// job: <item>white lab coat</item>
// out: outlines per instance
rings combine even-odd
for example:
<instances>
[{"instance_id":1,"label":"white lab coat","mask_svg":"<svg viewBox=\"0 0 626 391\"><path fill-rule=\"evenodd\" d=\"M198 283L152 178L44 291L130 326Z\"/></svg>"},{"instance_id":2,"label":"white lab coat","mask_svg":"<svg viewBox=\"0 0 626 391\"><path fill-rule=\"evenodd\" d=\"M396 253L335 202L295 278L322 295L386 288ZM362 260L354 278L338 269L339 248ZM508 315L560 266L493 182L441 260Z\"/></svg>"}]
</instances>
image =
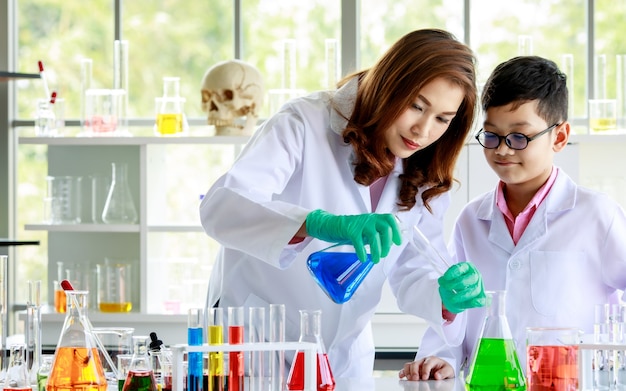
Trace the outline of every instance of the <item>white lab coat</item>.
<instances>
[{"instance_id":1,"label":"white lab coat","mask_svg":"<svg viewBox=\"0 0 626 391\"><path fill-rule=\"evenodd\" d=\"M272 303L286 304L286 340L298 341L301 309L322 309L322 336L334 375L338 377L357 377L370 376L373 368L374 350L370 321L380 300L383 283L388 278L401 310L431 321L441 332L441 302L437 288L436 276L428 264L417 255L404 236L402 245L393 247L388 257L374 267L350 301L341 305L333 303L316 284L306 267L306 259L310 253L328 247L329 243L310 238L298 244L288 244L312 210L321 209L334 214L359 214L372 212L369 187L357 184L353 178L352 147L344 143L340 134L347 121L330 107L331 92L319 92L287 103L278 113L264 123L244 149L230 170L211 187L200 205L201 220L206 233L222 245L210 281L206 305L211 306L219 299L219 307L238 306L267 306ZM442 217L449 203L449 195L445 194L431 201L433 215L422 206L421 197L411 211L398 213L396 203L402 166L399 162L388 178L375 212L396 213L404 223L417 225L442 252L446 251L442 230ZM356 78L341 88L336 95L339 110L347 117L352 112L356 87Z\"/></svg>"},{"instance_id":2,"label":"white lab coat","mask_svg":"<svg viewBox=\"0 0 626 391\"><path fill-rule=\"evenodd\" d=\"M606 195L576 185L564 171L559 170L554 184L546 198L539 206L516 246L513 242L502 214L495 204L495 190L481 196L469 203L458 217L450 245L455 261L472 261L482 274L485 290L506 290L506 314L522 368L526 367L526 327L577 327L586 333L593 333L594 313L595 304L614 302L626 285L626 216L623 209ZM466 317L467 327L464 343L454 348L444 347L441 339L429 329L425 334L416 358L435 355L445 359L458 371L458 367L466 358L470 366L473 352L480 335L486 308L465 310L462 317Z\"/></svg>"}]
</instances>

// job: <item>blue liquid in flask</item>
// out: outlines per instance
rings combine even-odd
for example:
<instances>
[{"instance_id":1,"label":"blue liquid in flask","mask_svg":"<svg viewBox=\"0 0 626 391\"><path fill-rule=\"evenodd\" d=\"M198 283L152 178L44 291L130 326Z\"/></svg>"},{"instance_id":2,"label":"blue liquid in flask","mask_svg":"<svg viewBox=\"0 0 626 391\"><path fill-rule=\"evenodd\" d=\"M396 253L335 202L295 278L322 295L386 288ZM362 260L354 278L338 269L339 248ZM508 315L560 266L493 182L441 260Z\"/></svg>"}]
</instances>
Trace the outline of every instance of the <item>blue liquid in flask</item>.
<instances>
[{"instance_id":1,"label":"blue liquid in flask","mask_svg":"<svg viewBox=\"0 0 626 391\"><path fill-rule=\"evenodd\" d=\"M354 252L331 251L333 247L313 253L308 257L307 266L318 284L330 298L336 303L341 304L347 302L353 295L374 265L368 253L366 262L361 262Z\"/></svg>"}]
</instances>

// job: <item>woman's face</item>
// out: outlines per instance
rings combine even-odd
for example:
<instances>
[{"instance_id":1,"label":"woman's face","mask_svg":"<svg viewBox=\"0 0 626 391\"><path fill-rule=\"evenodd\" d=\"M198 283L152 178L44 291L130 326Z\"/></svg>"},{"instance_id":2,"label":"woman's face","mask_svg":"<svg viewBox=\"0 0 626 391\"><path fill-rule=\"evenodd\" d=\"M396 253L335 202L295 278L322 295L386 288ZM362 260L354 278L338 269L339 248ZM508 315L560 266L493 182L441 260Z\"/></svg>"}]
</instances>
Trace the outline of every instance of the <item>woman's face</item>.
<instances>
[{"instance_id":1,"label":"woman's face","mask_svg":"<svg viewBox=\"0 0 626 391\"><path fill-rule=\"evenodd\" d=\"M463 100L465 93L460 86L443 78L437 78L425 85L419 92L413 103L395 120L385 133L386 146L393 155L399 158L408 158L416 152L432 144L442 136L449 126Z\"/></svg>"}]
</instances>

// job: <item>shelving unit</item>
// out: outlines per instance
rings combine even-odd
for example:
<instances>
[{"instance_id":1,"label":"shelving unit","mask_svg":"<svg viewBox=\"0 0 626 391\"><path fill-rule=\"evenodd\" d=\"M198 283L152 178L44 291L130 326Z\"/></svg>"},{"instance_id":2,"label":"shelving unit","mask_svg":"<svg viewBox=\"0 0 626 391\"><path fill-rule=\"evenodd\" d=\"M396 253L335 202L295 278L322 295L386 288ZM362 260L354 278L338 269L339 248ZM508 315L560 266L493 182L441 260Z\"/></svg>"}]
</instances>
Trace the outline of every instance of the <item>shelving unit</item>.
<instances>
[{"instance_id":1,"label":"shelving unit","mask_svg":"<svg viewBox=\"0 0 626 391\"><path fill-rule=\"evenodd\" d=\"M204 193L221 172L217 172L211 161L213 154L221 153L228 165L235 158L249 137L60 137L56 138L34 137L19 137L19 145L43 145L47 147L48 159L48 176L82 176L84 182L91 176L110 175L112 162L128 164L128 183L139 217L137 224L104 224L90 221L89 183L81 184L88 198L83 200L82 222L78 224L45 224L37 220L25 225L26 230L48 232L48 297L53 297L53 282L56 278L56 262L60 261L71 264L86 264L91 268L108 257L125 260L133 265L133 286L139 287L133 291L133 311L127 314L106 314L90 309L90 317L95 326L129 324L138 327L154 327L155 322L162 328L185 326L184 307L178 312L166 313L155 308L155 295L169 296L169 278L173 275L165 270L172 265L196 279L195 286L185 285L184 289L195 289L202 306L214 255L208 247L218 247L204 233L199 221L197 206L200 194ZM43 316L43 322L51 333L62 324L65 315L47 311ZM196 246L185 246L179 254L171 254L172 243L185 240L192 242ZM196 164L176 160L181 158L196 157ZM201 260L209 270L196 270ZM95 295L95 278L94 287L89 289ZM179 179L187 174L189 180ZM96 302L90 294L90 303Z\"/></svg>"}]
</instances>

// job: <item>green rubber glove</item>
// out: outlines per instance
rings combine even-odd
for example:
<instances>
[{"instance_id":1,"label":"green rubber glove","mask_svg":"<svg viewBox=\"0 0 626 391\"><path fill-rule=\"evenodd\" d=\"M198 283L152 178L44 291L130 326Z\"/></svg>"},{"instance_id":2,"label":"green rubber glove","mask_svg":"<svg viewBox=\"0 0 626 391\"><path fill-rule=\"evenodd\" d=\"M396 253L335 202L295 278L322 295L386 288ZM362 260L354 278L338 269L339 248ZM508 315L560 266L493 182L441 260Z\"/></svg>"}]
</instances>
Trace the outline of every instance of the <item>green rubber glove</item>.
<instances>
[{"instance_id":1,"label":"green rubber glove","mask_svg":"<svg viewBox=\"0 0 626 391\"><path fill-rule=\"evenodd\" d=\"M355 215L334 215L322 210L316 210L307 214L306 223L306 230L310 236L332 243L351 243L354 247L358 258L363 262L367 260L365 245L369 244L372 263L377 263L389 253L392 243L400 246L402 239L400 230L396 221L392 214L378 214L374 213Z\"/></svg>"},{"instance_id":2,"label":"green rubber glove","mask_svg":"<svg viewBox=\"0 0 626 391\"><path fill-rule=\"evenodd\" d=\"M453 313L459 313L469 308L481 307L486 305L487 299L485 294L481 275L474 265L469 262L463 262L452 265L438 280L439 284L439 291L443 304L447 310Z\"/></svg>"}]
</instances>

